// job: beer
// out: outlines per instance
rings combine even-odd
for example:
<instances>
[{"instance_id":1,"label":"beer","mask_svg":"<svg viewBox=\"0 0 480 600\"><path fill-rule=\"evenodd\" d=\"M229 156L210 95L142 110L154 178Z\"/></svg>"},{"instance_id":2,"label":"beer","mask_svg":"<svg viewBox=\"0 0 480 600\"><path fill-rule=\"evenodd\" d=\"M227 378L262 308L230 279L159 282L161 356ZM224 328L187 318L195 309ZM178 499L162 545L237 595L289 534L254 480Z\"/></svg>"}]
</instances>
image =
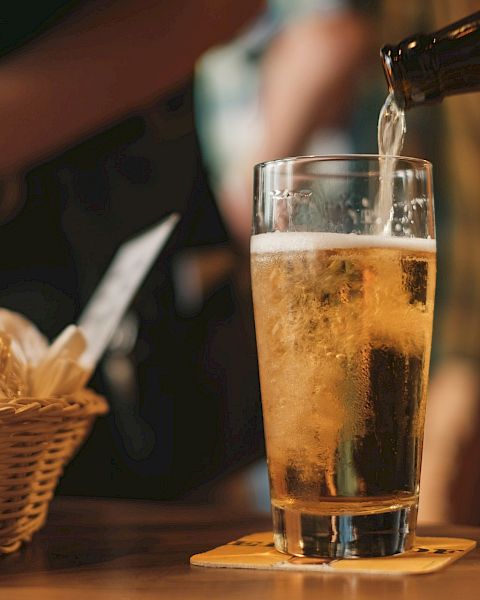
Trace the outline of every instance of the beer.
<instances>
[{"instance_id":1,"label":"beer","mask_svg":"<svg viewBox=\"0 0 480 600\"><path fill-rule=\"evenodd\" d=\"M435 265L435 240L351 234L276 232L252 236L252 279L259 364L276 547L297 554L325 554L314 516L348 516L359 519L377 514L384 524L399 517L414 521L417 505L434 297ZM286 529L302 528L302 548L284 547ZM372 547L371 554L395 553ZM305 551L309 539L314 546Z\"/></svg>"}]
</instances>

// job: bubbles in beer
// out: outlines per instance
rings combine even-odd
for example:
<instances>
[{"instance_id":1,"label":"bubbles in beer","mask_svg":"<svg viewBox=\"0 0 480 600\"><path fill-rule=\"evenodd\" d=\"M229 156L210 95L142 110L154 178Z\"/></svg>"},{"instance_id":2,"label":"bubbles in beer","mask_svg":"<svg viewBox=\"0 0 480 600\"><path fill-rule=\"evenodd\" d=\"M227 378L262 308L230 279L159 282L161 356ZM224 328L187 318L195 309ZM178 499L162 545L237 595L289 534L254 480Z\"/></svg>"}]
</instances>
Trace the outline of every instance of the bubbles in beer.
<instances>
[{"instance_id":1,"label":"bubbles in beer","mask_svg":"<svg viewBox=\"0 0 480 600\"><path fill-rule=\"evenodd\" d=\"M431 240L345 234L276 232L252 237L252 275L261 383L273 502L299 501L313 505L322 499L371 498L415 494L420 448L430 344L435 264L435 242Z\"/></svg>"}]
</instances>

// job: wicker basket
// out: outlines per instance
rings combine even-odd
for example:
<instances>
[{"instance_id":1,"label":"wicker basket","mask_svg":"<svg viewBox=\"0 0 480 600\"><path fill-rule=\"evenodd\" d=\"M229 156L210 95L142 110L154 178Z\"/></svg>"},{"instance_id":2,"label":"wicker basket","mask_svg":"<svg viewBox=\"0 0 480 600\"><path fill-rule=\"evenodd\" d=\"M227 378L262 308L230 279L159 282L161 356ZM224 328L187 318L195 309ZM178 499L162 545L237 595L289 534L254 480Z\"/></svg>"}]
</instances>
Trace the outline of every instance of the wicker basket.
<instances>
[{"instance_id":1,"label":"wicker basket","mask_svg":"<svg viewBox=\"0 0 480 600\"><path fill-rule=\"evenodd\" d=\"M87 389L68 397L38 399L34 398L18 398L11 400L0 400L0 554L15 552L22 543L30 540L32 536L45 522L50 501L53 497L56 486L65 466L85 439L96 417L108 411L106 400Z\"/></svg>"}]
</instances>

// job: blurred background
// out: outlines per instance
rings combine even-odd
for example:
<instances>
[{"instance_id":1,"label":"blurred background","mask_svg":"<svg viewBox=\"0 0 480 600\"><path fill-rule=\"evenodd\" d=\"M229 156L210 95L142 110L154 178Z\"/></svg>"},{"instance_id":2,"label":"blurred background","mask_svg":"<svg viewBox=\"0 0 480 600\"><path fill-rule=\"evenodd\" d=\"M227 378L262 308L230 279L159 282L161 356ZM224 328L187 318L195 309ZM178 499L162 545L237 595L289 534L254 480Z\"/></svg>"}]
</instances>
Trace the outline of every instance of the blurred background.
<instances>
[{"instance_id":1,"label":"blurred background","mask_svg":"<svg viewBox=\"0 0 480 600\"><path fill-rule=\"evenodd\" d=\"M59 493L142 498L200 500L268 511L268 495L248 267L253 165L259 161L300 154L376 153L377 117L387 93L378 49L418 31L433 31L480 8L478 0L296 0L250 0L239 3L223 0L136 0L80 1L44 0L33 7L25 0L18 0L2 12L0 24L0 262L0 305L27 315L50 338L75 321L121 243L175 210L183 214L180 224L134 300L91 384L110 400L111 414L97 422L90 438L66 470ZM478 365L480 361L480 205L479 198L480 115L474 94L445 99L442 105L409 111L404 154L433 161L438 241L437 306L422 484L421 520L480 523L480 436Z\"/></svg>"}]
</instances>

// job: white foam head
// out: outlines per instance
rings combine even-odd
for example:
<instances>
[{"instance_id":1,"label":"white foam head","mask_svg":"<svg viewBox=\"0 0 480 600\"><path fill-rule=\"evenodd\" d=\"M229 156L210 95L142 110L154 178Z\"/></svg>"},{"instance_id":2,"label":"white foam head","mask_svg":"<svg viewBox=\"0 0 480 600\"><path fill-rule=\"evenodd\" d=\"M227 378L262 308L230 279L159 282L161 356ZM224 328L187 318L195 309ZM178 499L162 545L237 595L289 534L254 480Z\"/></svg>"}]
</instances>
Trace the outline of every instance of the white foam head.
<instances>
[{"instance_id":1,"label":"white foam head","mask_svg":"<svg viewBox=\"0 0 480 600\"><path fill-rule=\"evenodd\" d=\"M322 249L353 248L400 248L412 251L431 252L436 252L436 243L435 239L411 238L401 237L349 234L318 232L275 232L255 235L251 237L251 253L267 253L309 251Z\"/></svg>"}]
</instances>

